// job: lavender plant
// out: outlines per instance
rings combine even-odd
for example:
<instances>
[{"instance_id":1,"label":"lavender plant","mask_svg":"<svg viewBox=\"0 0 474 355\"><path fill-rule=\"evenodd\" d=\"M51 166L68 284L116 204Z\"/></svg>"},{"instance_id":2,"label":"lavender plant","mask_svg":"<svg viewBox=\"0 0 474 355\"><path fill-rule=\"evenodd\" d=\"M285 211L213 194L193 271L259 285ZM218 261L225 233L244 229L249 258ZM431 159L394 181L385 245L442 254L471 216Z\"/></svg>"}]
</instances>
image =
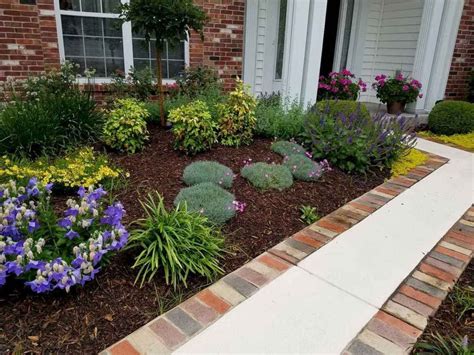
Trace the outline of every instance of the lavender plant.
<instances>
[{"instance_id":1,"label":"lavender plant","mask_svg":"<svg viewBox=\"0 0 474 355\"><path fill-rule=\"evenodd\" d=\"M25 285L38 294L58 289L68 291L75 285L83 285L94 278L99 271L101 262L107 253L121 249L127 242L128 234L121 221L125 211L122 205L117 202L105 208L101 199L107 192L101 188L78 189L78 199L67 200L67 207L62 218L56 216L51 206L49 197L51 192L52 184L42 185L33 177L25 186L18 186L14 180L0 186L0 286L5 285L7 279L13 275L25 281Z\"/></svg>"}]
</instances>

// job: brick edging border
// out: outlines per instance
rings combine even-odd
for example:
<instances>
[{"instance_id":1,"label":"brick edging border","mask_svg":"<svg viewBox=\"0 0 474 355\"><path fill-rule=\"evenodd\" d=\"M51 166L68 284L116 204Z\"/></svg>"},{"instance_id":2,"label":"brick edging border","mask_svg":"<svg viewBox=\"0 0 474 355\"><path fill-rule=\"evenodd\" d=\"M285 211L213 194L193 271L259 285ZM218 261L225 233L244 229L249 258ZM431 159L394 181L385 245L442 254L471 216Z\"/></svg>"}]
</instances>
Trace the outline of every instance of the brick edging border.
<instances>
[{"instance_id":1,"label":"brick edging border","mask_svg":"<svg viewBox=\"0 0 474 355\"><path fill-rule=\"evenodd\" d=\"M307 227L296 233L218 281L169 311L161 315L103 351L101 355L130 355L150 352L157 353L170 353L213 323L224 314L254 294L261 288L338 236L376 211L397 196L448 162L446 158L425 152L429 156L427 161L409 171L406 175L392 178Z\"/></svg>"},{"instance_id":2,"label":"brick edging border","mask_svg":"<svg viewBox=\"0 0 474 355\"><path fill-rule=\"evenodd\" d=\"M417 340L422 334L428 323L428 319L435 314L439 307L472 259L474 252L474 206L470 207L466 212L420 262L410 275L404 280L393 294L361 331L348 345L342 354L349 355L387 353L392 354L409 353Z\"/></svg>"}]
</instances>

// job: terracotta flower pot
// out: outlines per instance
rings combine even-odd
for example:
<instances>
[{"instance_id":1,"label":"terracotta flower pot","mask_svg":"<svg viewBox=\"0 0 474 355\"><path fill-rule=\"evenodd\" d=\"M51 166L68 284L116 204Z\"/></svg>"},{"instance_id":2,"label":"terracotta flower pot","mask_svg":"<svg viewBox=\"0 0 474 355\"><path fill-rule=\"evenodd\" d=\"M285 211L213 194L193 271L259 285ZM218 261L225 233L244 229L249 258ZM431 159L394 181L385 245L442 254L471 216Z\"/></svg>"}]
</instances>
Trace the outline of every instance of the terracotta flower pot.
<instances>
[{"instance_id":1,"label":"terracotta flower pot","mask_svg":"<svg viewBox=\"0 0 474 355\"><path fill-rule=\"evenodd\" d=\"M387 105L387 113L390 114L396 114L403 113L405 108L406 103L396 101L398 102L388 102Z\"/></svg>"}]
</instances>

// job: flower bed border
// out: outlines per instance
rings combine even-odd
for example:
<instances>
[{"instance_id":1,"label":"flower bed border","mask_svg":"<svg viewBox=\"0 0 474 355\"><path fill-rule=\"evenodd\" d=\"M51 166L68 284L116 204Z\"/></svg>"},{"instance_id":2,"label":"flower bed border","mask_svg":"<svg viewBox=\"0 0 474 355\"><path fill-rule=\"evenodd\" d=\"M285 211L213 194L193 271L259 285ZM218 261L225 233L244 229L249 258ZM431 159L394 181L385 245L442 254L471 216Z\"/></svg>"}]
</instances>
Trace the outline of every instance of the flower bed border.
<instances>
[{"instance_id":1,"label":"flower bed border","mask_svg":"<svg viewBox=\"0 0 474 355\"><path fill-rule=\"evenodd\" d=\"M101 352L102 355L139 354L151 352L156 353L170 353L213 323L223 315L254 294L261 288L348 229L376 211L397 196L448 162L446 158L425 152L429 157L426 162L412 169L406 175L394 177L322 218L315 223L299 231L241 267L167 312L154 319L131 334Z\"/></svg>"}]
</instances>

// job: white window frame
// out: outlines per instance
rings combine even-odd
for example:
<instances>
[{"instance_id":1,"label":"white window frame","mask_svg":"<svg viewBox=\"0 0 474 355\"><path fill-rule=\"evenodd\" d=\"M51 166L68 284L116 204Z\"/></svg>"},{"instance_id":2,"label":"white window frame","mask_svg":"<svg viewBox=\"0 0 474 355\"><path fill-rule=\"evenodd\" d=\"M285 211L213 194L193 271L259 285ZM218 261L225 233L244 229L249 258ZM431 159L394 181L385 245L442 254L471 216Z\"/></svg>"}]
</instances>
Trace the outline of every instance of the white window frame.
<instances>
[{"instance_id":1,"label":"white window frame","mask_svg":"<svg viewBox=\"0 0 474 355\"><path fill-rule=\"evenodd\" d=\"M60 7L59 0L54 0L54 7L57 30L58 42L58 46L61 62L65 62L65 55L62 26L61 15L77 16L82 17L107 18L118 19L120 14L110 13L88 12L65 10L61 10ZM127 75L129 74L134 62L133 54L132 27L130 22L126 22L122 26L123 49L124 55L124 68ZM189 40L185 40L184 57L185 67L189 67ZM112 78L102 78L94 78L94 83L100 84L103 83L112 83ZM175 83L175 79L163 79L161 84L170 84ZM79 78L78 83L87 83L87 78ZM121 0L122 3L128 3L130 0Z\"/></svg>"}]
</instances>

